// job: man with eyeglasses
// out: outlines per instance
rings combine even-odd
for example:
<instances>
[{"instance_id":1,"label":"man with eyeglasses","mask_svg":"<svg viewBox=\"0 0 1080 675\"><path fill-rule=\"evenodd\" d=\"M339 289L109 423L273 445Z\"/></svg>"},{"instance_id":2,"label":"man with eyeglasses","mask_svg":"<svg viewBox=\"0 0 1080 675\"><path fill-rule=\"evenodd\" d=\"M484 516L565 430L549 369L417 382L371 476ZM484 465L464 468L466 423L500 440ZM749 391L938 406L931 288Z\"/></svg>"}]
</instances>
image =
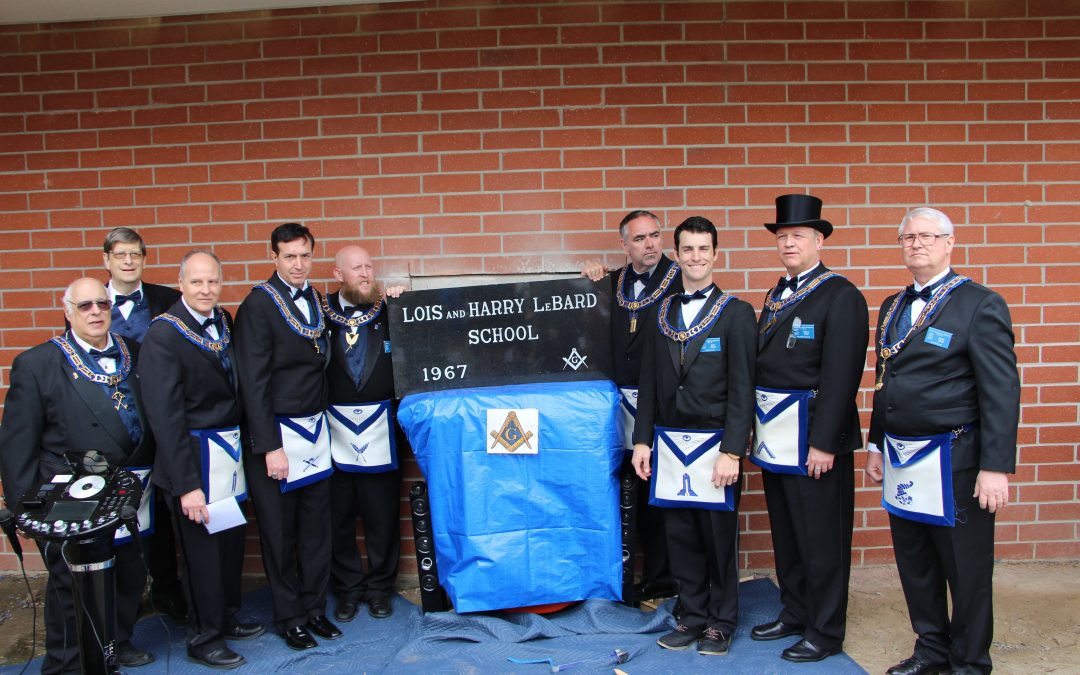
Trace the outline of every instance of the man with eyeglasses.
<instances>
[{"instance_id":1,"label":"man with eyeglasses","mask_svg":"<svg viewBox=\"0 0 1080 675\"><path fill-rule=\"evenodd\" d=\"M74 470L65 454L88 455L105 460L110 468L150 466L153 461L154 443L144 416L137 372L138 343L109 331L111 303L105 287L97 279L83 278L72 283L63 294L63 306L71 330L19 355L13 362L0 432L0 475L8 508L15 506L34 486ZM72 579L58 544L39 545L49 571L45 600L46 653L41 672L46 674L78 671L79 659ZM118 663L125 669L153 663L154 656L133 646L130 641L146 577L136 546L129 541L116 546L116 634Z\"/></svg>"},{"instance_id":2,"label":"man with eyeglasses","mask_svg":"<svg viewBox=\"0 0 1080 675\"><path fill-rule=\"evenodd\" d=\"M326 639L338 639L343 633L325 615L331 564L330 476L332 472L328 424L325 415L328 399L327 369L330 346L319 295L309 283L315 239L308 228L295 222L275 227L270 240L275 271L268 280L255 286L237 311L236 336L240 389L252 442L245 451L246 473L259 527L263 560L271 591L274 621L289 649L302 650L318 646L313 634Z\"/></svg>"},{"instance_id":3,"label":"man with eyeglasses","mask_svg":"<svg viewBox=\"0 0 1080 675\"><path fill-rule=\"evenodd\" d=\"M854 450L863 446L856 398L865 364L869 330L868 305L859 290L849 281L821 264L821 248L834 229L829 221L821 219L822 200L810 195L790 194L776 198L776 222L764 226L775 235L778 254L787 273L767 295L758 325L755 395L756 402L755 435L749 459L761 467L783 609L776 620L753 627L753 640L773 640L794 636L802 637L783 651L781 657L792 662L815 662L840 652L845 636L854 506Z\"/></svg>"},{"instance_id":4,"label":"man with eyeglasses","mask_svg":"<svg viewBox=\"0 0 1080 675\"><path fill-rule=\"evenodd\" d=\"M152 319L166 310L180 298L180 292L174 288L142 281L142 277L145 270L146 250L145 242L137 232L124 226L112 230L106 235L103 246L103 262L110 275L106 288L113 306L111 312L111 330L139 342L143 340ZM155 609L168 614L181 623L187 620L188 607L178 577L176 558L176 547L169 509L155 490L154 501L154 533L148 540L151 587L150 596Z\"/></svg>"},{"instance_id":5,"label":"man with eyeglasses","mask_svg":"<svg viewBox=\"0 0 1080 675\"><path fill-rule=\"evenodd\" d=\"M914 284L886 299L879 313L875 391L865 472L870 479L883 484L882 504L888 512L896 561L916 639L913 655L886 671L891 675L920 675L928 673L990 673L993 624L992 585L995 513L1008 504L1008 473L1014 473L1020 390L1010 314L1003 297L951 269L951 253L955 244L954 226L946 213L924 206L907 212L900 225L898 238L904 263L914 278ZM952 598L950 619L947 588Z\"/></svg>"}]
</instances>

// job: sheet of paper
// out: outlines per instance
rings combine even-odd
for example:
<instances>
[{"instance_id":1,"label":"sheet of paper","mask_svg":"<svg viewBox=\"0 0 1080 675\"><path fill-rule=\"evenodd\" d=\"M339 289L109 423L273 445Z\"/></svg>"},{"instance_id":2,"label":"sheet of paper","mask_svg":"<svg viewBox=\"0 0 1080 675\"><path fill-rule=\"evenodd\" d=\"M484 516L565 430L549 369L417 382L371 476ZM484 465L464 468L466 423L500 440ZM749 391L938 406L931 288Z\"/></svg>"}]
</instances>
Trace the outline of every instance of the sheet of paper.
<instances>
[{"instance_id":1,"label":"sheet of paper","mask_svg":"<svg viewBox=\"0 0 1080 675\"><path fill-rule=\"evenodd\" d=\"M227 498L211 504L207 505L209 521L204 525L209 533L212 534L246 524L246 519L236 499L232 498Z\"/></svg>"}]
</instances>

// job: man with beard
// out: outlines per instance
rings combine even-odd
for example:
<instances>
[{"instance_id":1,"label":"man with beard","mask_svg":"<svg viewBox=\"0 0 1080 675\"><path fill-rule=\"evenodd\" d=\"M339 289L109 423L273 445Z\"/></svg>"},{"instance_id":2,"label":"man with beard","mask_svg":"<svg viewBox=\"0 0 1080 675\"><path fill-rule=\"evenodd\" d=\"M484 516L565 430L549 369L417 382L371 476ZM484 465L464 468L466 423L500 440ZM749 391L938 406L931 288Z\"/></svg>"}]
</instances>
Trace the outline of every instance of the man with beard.
<instances>
[{"instance_id":1,"label":"man with beard","mask_svg":"<svg viewBox=\"0 0 1080 675\"><path fill-rule=\"evenodd\" d=\"M160 488L169 509L177 516L178 538L183 552L184 580L192 611L188 623L187 651L189 659L212 668L229 669L243 665L247 661L228 647L225 641L251 639L265 632L262 624L242 624L235 616L241 602L241 577L246 526L239 526L210 534L210 508L232 507L246 496L241 449L242 406L236 389L236 357L231 341L231 316L217 305L223 283L221 261L210 251L192 250L181 259L179 277L182 298L152 322L141 348L140 371L155 383L144 392L146 414L159 445L152 480Z\"/></svg>"},{"instance_id":2,"label":"man with beard","mask_svg":"<svg viewBox=\"0 0 1080 675\"><path fill-rule=\"evenodd\" d=\"M325 616L327 586L330 574L329 476L332 470L326 421L327 387L325 371L329 357L329 345L318 295L308 283L315 240L309 229L297 223L285 223L271 233L272 259L277 269L266 282L256 285L237 311L236 350L239 363L239 383L251 440L245 455L246 473L259 527L263 559L271 591L275 624L290 649L303 650L318 646L312 633L329 640L341 637L341 631Z\"/></svg>"},{"instance_id":3,"label":"man with beard","mask_svg":"<svg viewBox=\"0 0 1080 675\"><path fill-rule=\"evenodd\" d=\"M398 445L406 442L396 422L389 323L383 295L375 277L375 269L370 254L361 246L349 245L337 251L333 273L341 288L324 299L322 307L327 320L333 356L327 375L329 384L328 418L335 471L331 478L332 553L331 582L337 601L335 619L353 621L360 602L367 601L370 616L381 619L391 616L400 545L400 470L398 464ZM356 518L362 519L368 565L366 573L356 539ZM402 287L387 288L387 296L398 297Z\"/></svg>"},{"instance_id":4,"label":"man with beard","mask_svg":"<svg viewBox=\"0 0 1080 675\"><path fill-rule=\"evenodd\" d=\"M700 655L726 655L738 617L738 512L741 460L746 452L753 416L753 379L756 348L754 313L750 305L721 291L713 282L713 267L718 255L716 229L709 220L695 215L675 228L676 259L681 269L683 293L667 297L646 319L638 408L634 431L633 465L641 480L650 480L651 503L662 507L670 563L683 611L675 630L657 640L664 649L683 650L696 642Z\"/></svg>"},{"instance_id":5,"label":"man with beard","mask_svg":"<svg viewBox=\"0 0 1080 675\"><path fill-rule=\"evenodd\" d=\"M645 332L645 317L650 308L669 295L682 291L679 267L663 253L660 219L647 210L635 210L625 215L619 226L621 242L629 262L624 266L609 273L601 263L593 262L585 266L581 274L596 282L606 275L612 287L611 340L615 382L620 389L624 427L625 448L629 451L633 450L632 436L638 398L638 386ZM628 601L671 596L674 592L665 539L663 519L660 509L648 505L647 483L639 480L636 492L638 497L636 522L643 555L643 580L634 586L634 598L623 598Z\"/></svg>"},{"instance_id":6,"label":"man with beard","mask_svg":"<svg viewBox=\"0 0 1080 675\"><path fill-rule=\"evenodd\" d=\"M854 450L863 445L856 399L865 363L865 351L869 336L867 303L857 288L842 276L825 268L819 257L823 243L834 227L821 217L822 200L809 195L791 194L776 198L777 221L764 226L775 235L778 253L787 273L767 296L759 321L756 391L757 411L752 461L761 466L783 610L775 621L755 626L750 635L755 640L773 640L791 636L803 637L782 652L782 658L794 662L816 662L840 651L845 635L854 505Z\"/></svg>"},{"instance_id":7,"label":"man with beard","mask_svg":"<svg viewBox=\"0 0 1080 675\"><path fill-rule=\"evenodd\" d=\"M109 331L111 302L105 287L97 279L83 278L72 283L64 293L63 304L70 331L19 355L13 362L0 432L0 474L8 507L18 504L30 489L58 475L75 473L66 455L102 457L110 469L147 467L153 462L154 442L145 421L136 366L139 344ZM41 671L46 674L79 671L79 658L72 578L58 543L39 544L49 572L45 596L46 652ZM116 546L116 626L117 660L121 667L133 668L154 662L154 656L133 646L130 640L145 582L145 569L134 543Z\"/></svg>"}]
</instances>

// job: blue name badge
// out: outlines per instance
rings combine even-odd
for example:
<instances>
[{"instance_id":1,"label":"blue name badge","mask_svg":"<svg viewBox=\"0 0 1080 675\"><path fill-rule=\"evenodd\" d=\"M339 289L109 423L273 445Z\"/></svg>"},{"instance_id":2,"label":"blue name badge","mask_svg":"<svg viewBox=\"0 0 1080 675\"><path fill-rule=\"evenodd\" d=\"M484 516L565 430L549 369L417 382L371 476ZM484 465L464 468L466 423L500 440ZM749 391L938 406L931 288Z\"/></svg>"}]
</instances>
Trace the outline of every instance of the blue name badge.
<instances>
[{"instance_id":1,"label":"blue name badge","mask_svg":"<svg viewBox=\"0 0 1080 675\"><path fill-rule=\"evenodd\" d=\"M721 352L721 342L719 337L712 337L705 340L701 349L701 353L712 352Z\"/></svg>"},{"instance_id":2,"label":"blue name badge","mask_svg":"<svg viewBox=\"0 0 1080 675\"><path fill-rule=\"evenodd\" d=\"M954 334L931 327L927 331L924 338L924 342L944 349L948 348Z\"/></svg>"},{"instance_id":3,"label":"blue name badge","mask_svg":"<svg viewBox=\"0 0 1080 675\"><path fill-rule=\"evenodd\" d=\"M797 329L792 330L791 336L797 339L807 339L811 340L815 338L815 324L803 324Z\"/></svg>"},{"instance_id":4,"label":"blue name badge","mask_svg":"<svg viewBox=\"0 0 1080 675\"><path fill-rule=\"evenodd\" d=\"M389 354L391 353L391 341L387 340L385 341L384 342L384 353Z\"/></svg>"}]
</instances>

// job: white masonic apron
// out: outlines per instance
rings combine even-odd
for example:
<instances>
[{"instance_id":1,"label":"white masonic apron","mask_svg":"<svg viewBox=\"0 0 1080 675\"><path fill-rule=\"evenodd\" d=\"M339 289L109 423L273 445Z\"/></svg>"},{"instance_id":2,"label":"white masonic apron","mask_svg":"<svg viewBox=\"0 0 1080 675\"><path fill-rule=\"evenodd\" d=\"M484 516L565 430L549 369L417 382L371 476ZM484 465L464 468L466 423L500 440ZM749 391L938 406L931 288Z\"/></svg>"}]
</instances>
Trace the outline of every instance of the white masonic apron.
<instances>
[{"instance_id":1,"label":"white masonic apron","mask_svg":"<svg viewBox=\"0 0 1080 675\"><path fill-rule=\"evenodd\" d=\"M190 433L199 439L202 462L202 484L207 505L232 497L241 502L247 498L246 479L242 462L240 427L234 426L226 428L194 430Z\"/></svg>"},{"instance_id":2,"label":"white masonic apron","mask_svg":"<svg viewBox=\"0 0 1080 675\"><path fill-rule=\"evenodd\" d=\"M628 450L633 450L633 433L637 409L638 389L634 387L623 387L619 386L624 436L624 448Z\"/></svg>"},{"instance_id":3,"label":"white masonic apron","mask_svg":"<svg viewBox=\"0 0 1080 675\"><path fill-rule=\"evenodd\" d=\"M750 461L773 473L807 475L809 401L814 395L814 390L786 390L757 387L755 391L755 429L753 450L750 454Z\"/></svg>"},{"instance_id":4,"label":"white masonic apron","mask_svg":"<svg viewBox=\"0 0 1080 675\"><path fill-rule=\"evenodd\" d=\"M280 482L280 488L283 493L317 482L328 477L332 472L329 431L325 413L320 412L312 415L295 417L275 416L280 429L283 449L289 462L288 478Z\"/></svg>"},{"instance_id":5,"label":"white masonic apron","mask_svg":"<svg viewBox=\"0 0 1080 675\"><path fill-rule=\"evenodd\" d=\"M723 430L676 429L659 427L654 428L656 436L652 456L652 479L650 483L650 505L671 508L697 508L722 511L733 511L735 507L733 487L716 488L712 481L713 467L719 456Z\"/></svg>"},{"instance_id":6,"label":"white masonic apron","mask_svg":"<svg viewBox=\"0 0 1080 675\"><path fill-rule=\"evenodd\" d=\"M125 467L123 468L137 476L142 487L142 493L137 515L137 521L140 538L154 534L154 517L155 513L154 498L155 487L151 482L151 473L152 467ZM130 542L132 538L126 525L121 525L114 534L114 544L122 544Z\"/></svg>"},{"instance_id":7,"label":"white masonic apron","mask_svg":"<svg viewBox=\"0 0 1080 675\"><path fill-rule=\"evenodd\" d=\"M330 447L334 464L340 470L357 473L381 473L398 469L398 462L390 399L378 402L359 404L330 405L327 412L331 439Z\"/></svg>"},{"instance_id":8,"label":"white masonic apron","mask_svg":"<svg viewBox=\"0 0 1080 675\"><path fill-rule=\"evenodd\" d=\"M885 446L883 490L882 504L891 514L918 522L953 527L955 522L951 460L951 449L953 439L970 430L970 425L953 431L926 437L903 437L884 434Z\"/></svg>"}]
</instances>

